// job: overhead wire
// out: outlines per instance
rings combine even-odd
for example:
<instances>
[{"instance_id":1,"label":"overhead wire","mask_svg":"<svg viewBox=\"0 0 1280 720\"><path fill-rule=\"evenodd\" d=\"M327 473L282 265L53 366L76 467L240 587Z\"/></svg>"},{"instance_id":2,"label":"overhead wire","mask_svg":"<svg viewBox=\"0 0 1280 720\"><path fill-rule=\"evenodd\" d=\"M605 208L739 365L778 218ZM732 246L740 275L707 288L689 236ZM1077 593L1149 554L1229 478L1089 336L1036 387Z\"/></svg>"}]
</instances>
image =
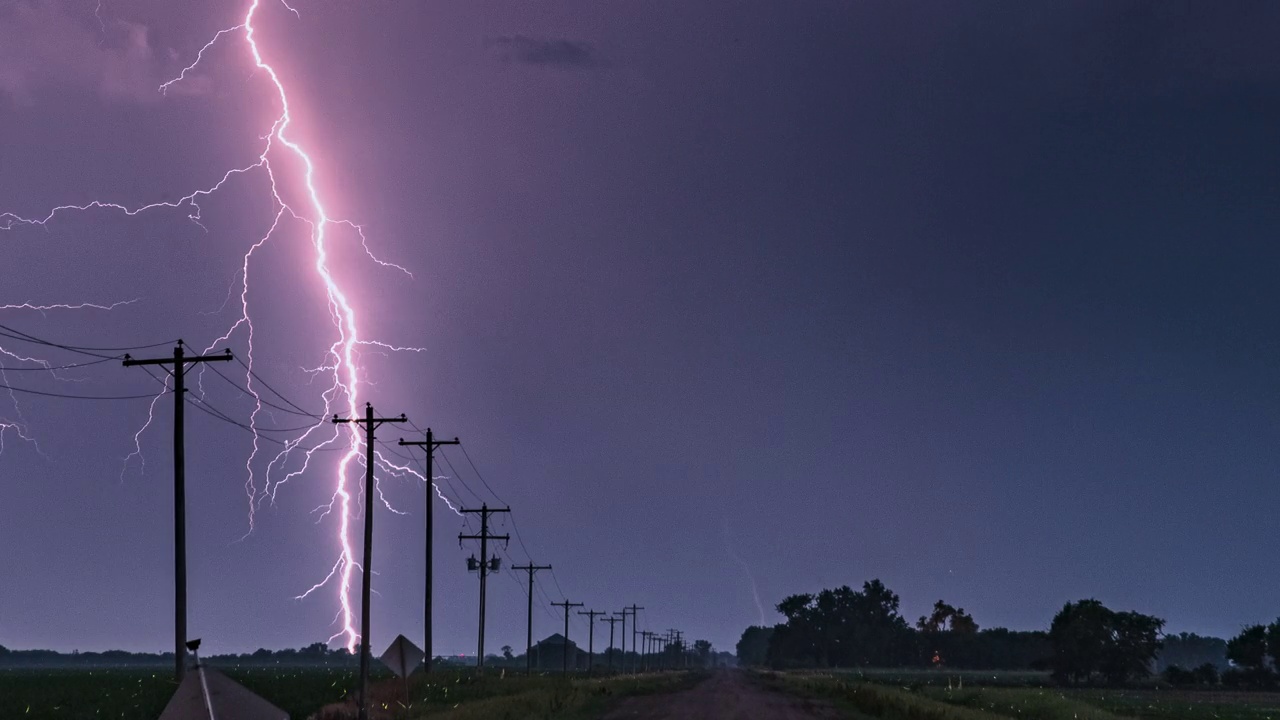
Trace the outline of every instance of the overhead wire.
<instances>
[{"instance_id":1,"label":"overhead wire","mask_svg":"<svg viewBox=\"0 0 1280 720\"><path fill-rule=\"evenodd\" d=\"M8 326L0 323L0 336L9 337L16 340L61 349L68 351L106 359L117 359L117 357L96 354L103 352L122 352L149 349L177 343L177 340L143 345L120 347L105 347L79 346L54 342Z\"/></svg>"},{"instance_id":2,"label":"overhead wire","mask_svg":"<svg viewBox=\"0 0 1280 720\"><path fill-rule=\"evenodd\" d=\"M97 401L120 401L142 399L154 399L158 394L136 395L98 396L84 395L43 391L26 388L0 383L0 389L21 393L33 395L66 399Z\"/></svg>"},{"instance_id":3,"label":"overhead wire","mask_svg":"<svg viewBox=\"0 0 1280 720\"><path fill-rule=\"evenodd\" d=\"M114 360L123 359L120 357L107 357L101 359L80 363L76 363L53 366L27 367L12 367L0 365L0 372L48 372L58 370L74 369L93 366Z\"/></svg>"}]
</instances>

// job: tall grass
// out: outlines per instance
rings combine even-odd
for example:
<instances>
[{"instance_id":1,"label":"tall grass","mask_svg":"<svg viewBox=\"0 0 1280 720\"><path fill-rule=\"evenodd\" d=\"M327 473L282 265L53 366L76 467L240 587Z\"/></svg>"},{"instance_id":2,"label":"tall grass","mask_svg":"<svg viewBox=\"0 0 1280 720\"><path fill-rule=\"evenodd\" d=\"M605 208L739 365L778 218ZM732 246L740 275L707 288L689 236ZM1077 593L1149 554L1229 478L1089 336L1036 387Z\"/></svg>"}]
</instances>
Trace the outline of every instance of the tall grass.
<instances>
[{"instance_id":1,"label":"tall grass","mask_svg":"<svg viewBox=\"0 0 1280 720\"><path fill-rule=\"evenodd\" d=\"M999 688L991 687L956 689L929 687L918 690L921 695L955 706L978 710L1018 720L1120 720L1120 717L1081 700L1069 696L1061 690L1052 688Z\"/></svg>"},{"instance_id":2,"label":"tall grass","mask_svg":"<svg viewBox=\"0 0 1280 720\"><path fill-rule=\"evenodd\" d=\"M830 699L840 708L884 720L993 720L999 716L984 711L950 704L902 689L861 681L844 674L817 674L765 673L758 676L767 686L796 694Z\"/></svg>"},{"instance_id":3,"label":"tall grass","mask_svg":"<svg viewBox=\"0 0 1280 720\"><path fill-rule=\"evenodd\" d=\"M380 720L414 720L427 717L452 720L489 719L587 718L593 716L615 699L626 696L681 689L697 682L702 676L692 673L674 673L657 675L600 677L564 676L557 674L527 676L522 673L487 672L481 676L469 671L446 671L428 676L414 675L407 690L401 680L389 680L378 683L371 688L371 717ZM316 720L345 720L356 717L354 701L348 700L327 706L314 716Z\"/></svg>"}]
</instances>

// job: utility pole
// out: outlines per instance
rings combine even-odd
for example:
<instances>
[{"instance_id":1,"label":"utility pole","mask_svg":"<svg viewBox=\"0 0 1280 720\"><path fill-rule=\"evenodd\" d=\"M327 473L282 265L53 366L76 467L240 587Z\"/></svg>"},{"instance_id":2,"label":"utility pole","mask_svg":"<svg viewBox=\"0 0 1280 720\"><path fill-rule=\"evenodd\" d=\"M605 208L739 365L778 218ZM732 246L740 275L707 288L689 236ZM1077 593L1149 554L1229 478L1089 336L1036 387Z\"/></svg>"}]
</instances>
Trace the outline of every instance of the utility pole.
<instances>
[{"instance_id":1,"label":"utility pole","mask_svg":"<svg viewBox=\"0 0 1280 720\"><path fill-rule=\"evenodd\" d=\"M527 643L526 650L526 658L527 674L531 675L532 671L532 658L531 654L532 640L532 613L534 590L534 576L537 571L542 570L552 570L552 565L542 566L533 565L532 562L526 566L515 566L511 569L526 571L528 575L529 586L528 591Z\"/></svg>"},{"instance_id":2,"label":"utility pole","mask_svg":"<svg viewBox=\"0 0 1280 720\"><path fill-rule=\"evenodd\" d=\"M679 664L680 667L687 667L688 661L686 650L683 641L683 631L675 630L672 632L675 634L676 638L677 649L679 650L681 660Z\"/></svg>"},{"instance_id":3,"label":"utility pole","mask_svg":"<svg viewBox=\"0 0 1280 720\"><path fill-rule=\"evenodd\" d=\"M669 646L675 647L675 639L680 631L673 629L668 629L667 641ZM678 668L679 664L674 656L669 659L673 669Z\"/></svg>"},{"instance_id":4,"label":"utility pole","mask_svg":"<svg viewBox=\"0 0 1280 720\"><path fill-rule=\"evenodd\" d=\"M488 540L502 540L505 544L509 539L509 535L493 535L488 532L489 516L496 513L510 513L510 508L491 509L483 503L481 509L463 509L462 512L479 514L481 519L481 531L479 535L467 535L459 534L459 545L464 540L481 540L481 560L476 562L474 556L468 560L469 569L478 569L480 578L479 621L477 667L482 670L484 663L484 649L486 606L486 580L488 572L496 572L501 564L496 556L489 560L487 547Z\"/></svg>"},{"instance_id":5,"label":"utility pole","mask_svg":"<svg viewBox=\"0 0 1280 720\"><path fill-rule=\"evenodd\" d=\"M650 665L652 654L652 648L653 642L656 636L656 633L649 631L643 631L642 633L645 643L645 651L643 668L646 672L650 669Z\"/></svg>"},{"instance_id":6,"label":"utility pole","mask_svg":"<svg viewBox=\"0 0 1280 720\"><path fill-rule=\"evenodd\" d=\"M360 425L365 432L366 458L364 516L364 540L362 574L361 643L360 671L359 720L368 720L369 693L368 682L371 653L370 606L374 501L374 457L375 429L385 423L407 423L407 417L403 414L396 418L376 418L371 403L367 403L364 418L342 418L335 414L332 423L337 424L353 423Z\"/></svg>"},{"instance_id":7,"label":"utility pole","mask_svg":"<svg viewBox=\"0 0 1280 720\"><path fill-rule=\"evenodd\" d=\"M588 675L592 674L593 668L593 657L594 653L593 646L594 628L595 616L607 614L604 611L590 611L579 611L578 615L585 615L589 617L589 642L588 665Z\"/></svg>"},{"instance_id":8,"label":"utility pole","mask_svg":"<svg viewBox=\"0 0 1280 720\"><path fill-rule=\"evenodd\" d=\"M452 440L435 440L431 427L427 427L425 441L407 441L400 439L398 445L422 447L426 450L426 492L425 507L426 529L425 582L424 627L424 672L431 673L434 654L433 656L433 507L434 503L433 460L434 450L443 445L456 445L461 443L457 437Z\"/></svg>"},{"instance_id":9,"label":"utility pole","mask_svg":"<svg viewBox=\"0 0 1280 720\"><path fill-rule=\"evenodd\" d=\"M613 669L614 635L615 625L621 620L624 624L624 633L625 631L625 618L621 619L615 616L602 617L600 621L609 623L610 627L610 637L608 655L608 668L611 673Z\"/></svg>"},{"instance_id":10,"label":"utility pole","mask_svg":"<svg viewBox=\"0 0 1280 720\"><path fill-rule=\"evenodd\" d=\"M584 603L570 603L566 597L565 602L556 603L552 603L553 606L562 607L564 610L564 624L563 665L562 671L567 673L568 663L569 633L569 614L571 608L584 606Z\"/></svg>"},{"instance_id":11,"label":"utility pole","mask_svg":"<svg viewBox=\"0 0 1280 720\"><path fill-rule=\"evenodd\" d=\"M173 391L175 399L173 448L174 472L175 607L175 671L177 682L181 682L185 676L187 603L186 598L185 467L184 426L185 390L185 375L188 365L211 362L229 361L233 358L229 348L224 354L204 356L198 355L186 357L182 340L178 340L172 358L158 358L137 360L126 354L122 366L127 367L156 365L163 367L174 380Z\"/></svg>"},{"instance_id":12,"label":"utility pole","mask_svg":"<svg viewBox=\"0 0 1280 720\"><path fill-rule=\"evenodd\" d=\"M637 653L637 659L634 668L638 670L639 664L639 660L638 647L636 641L636 637L638 634L638 618L637 611L645 608L633 604L628 608L624 608L624 613L629 611L632 616L632 651ZM624 626L624 645L625 643L625 624ZM625 647L624 649L624 666L625 664Z\"/></svg>"}]
</instances>

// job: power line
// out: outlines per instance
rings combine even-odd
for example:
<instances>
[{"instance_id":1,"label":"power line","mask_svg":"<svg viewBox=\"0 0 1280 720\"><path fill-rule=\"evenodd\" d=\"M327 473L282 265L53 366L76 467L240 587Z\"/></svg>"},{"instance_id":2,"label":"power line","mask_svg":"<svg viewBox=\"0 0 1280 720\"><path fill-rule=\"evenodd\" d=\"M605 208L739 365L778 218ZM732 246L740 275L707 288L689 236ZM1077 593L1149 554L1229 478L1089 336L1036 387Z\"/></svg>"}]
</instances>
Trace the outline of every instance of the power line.
<instances>
[{"instance_id":1,"label":"power line","mask_svg":"<svg viewBox=\"0 0 1280 720\"><path fill-rule=\"evenodd\" d=\"M445 461L454 477L456 477L465 489L478 501L483 502L483 499L473 490L466 483L457 472L446 454L442 448L441 452L441 456Z\"/></svg>"},{"instance_id":2,"label":"power line","mask_svg":"<svg viewBox=\"0 0 1280 720\"><path fill-rule=\"evenodd\" d=\"M7 331L0 334L13 339L28 342L107 359L118 359L118 357L109 357L93 354L97 352L126 352L132 350L142 350L175 344L179 340L171 340L152 344L123 347L104 347L78 346L53 342L8 326L0 324L0 330Z\"/></svg>"},{"instance_id":3,"label":"power line","mask_svg":"<svg viewBox=\"0 0 1280 720\"><path fill-rule=\"evenodd\" d=\"M311 414L302 412L275 404L270 401L263 398L256 392L246 387L241 385L229 378L214 367L209 367L221 378L233 387L243 393L249 394L254 397L256 401L275 409L291 414L306 417L315 420L319 423L327 419L324 415Z\"/></svg>"},{"instance_id":4,"label":"power line","mask_svg":"<svg viewBox=\"0 0 1280 720\"><path fill-rule=\"evenodd\" d=\"M0 384L0 389L9 390L15 392L33 395L66 399L98 401L119 401L141 399L154 399L159 394L113 396L95 396L48 392L13 386L6 384ZM114 360L119 358L108 358Z\"/></svg>"},{"instance_id":5,"label":"power line","mask_svg":"<svg viewBox=\"0 0 1280 720\"><path fill-rule=\"evenodd\" d=\"M0 366L0 373L11 372L43 372L87 367L96 365L111 361L120 359L120 355L115 357L105 357L101 359L80 363L67 364L58 366L24 367L12 367Z\"/></svg>"},{"instance_id":6,"label":"power line","mask_svg":"<svg viewBox=\"0 0 1280 720\"><path fill-rule=\"evenodd\" d=\"M319 415L312 413L308 413L261 378L253 369L238 357L236 359L246 370L255 379L284 402L289 405L302 414L311 417L319 417Z\"/></svg>"},{"instance_id":7,"label":"power line","mask_svg":"<svg viewBox=\"0 0 1280 720\"><path fill-rule=\"evenodd\" d=\"M472 460L464 444L460 446L468 462L471 466L476 475L481 481L486 489L497 499L501 502L506 503L489 485Z\"/></svg>"}]
</instances>

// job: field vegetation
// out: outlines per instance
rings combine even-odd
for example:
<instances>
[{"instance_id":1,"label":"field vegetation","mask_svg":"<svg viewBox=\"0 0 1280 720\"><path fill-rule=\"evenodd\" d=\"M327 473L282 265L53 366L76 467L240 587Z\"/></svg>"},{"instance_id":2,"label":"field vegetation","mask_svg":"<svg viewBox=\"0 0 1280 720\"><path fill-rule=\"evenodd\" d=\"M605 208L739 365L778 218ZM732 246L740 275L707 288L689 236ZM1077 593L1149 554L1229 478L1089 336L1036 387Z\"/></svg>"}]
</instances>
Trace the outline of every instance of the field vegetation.
<instances>
[{"instance_id":1,"label":"field vegetation","mask_svg":"<svg viewBox=\"0 0 1280 720\"><path fill-rule=\"evenodd\" d=\"M891 720L1280 720L1280 693L1176 688L1154 681L1140 688L1060 687L1044 674L1012 673L990 673L883 670L879 671L801 671L756 673L756 677L767 686L793 694L828 700L853 718L881 718Z\"/></svg>"},{"instance_id":2,"label":"field vegetation","mask_svg":"<svg viewBox=\"0 0 1280 720\"><path fill-rule=\"evenodd\" d=\"M371 692L376 718L403 720L426 717L465 720L472 718L592 718L616 699L630 695L675 690L693 684L699 676L694 672L602 677L534 675L498 670L479 675L470 670L445 670L431 675L414 674L407 685L384 670L375 676ZM25 669L0 669L0 718L30 720L156 720L176 688L168 668L81 669L55 668ZM338 720L355 717L353 700L358 676L353 668L300 667L220 667L223 672L290 714L296 720L311 718Z\"/></svg>"}]
</instances>

